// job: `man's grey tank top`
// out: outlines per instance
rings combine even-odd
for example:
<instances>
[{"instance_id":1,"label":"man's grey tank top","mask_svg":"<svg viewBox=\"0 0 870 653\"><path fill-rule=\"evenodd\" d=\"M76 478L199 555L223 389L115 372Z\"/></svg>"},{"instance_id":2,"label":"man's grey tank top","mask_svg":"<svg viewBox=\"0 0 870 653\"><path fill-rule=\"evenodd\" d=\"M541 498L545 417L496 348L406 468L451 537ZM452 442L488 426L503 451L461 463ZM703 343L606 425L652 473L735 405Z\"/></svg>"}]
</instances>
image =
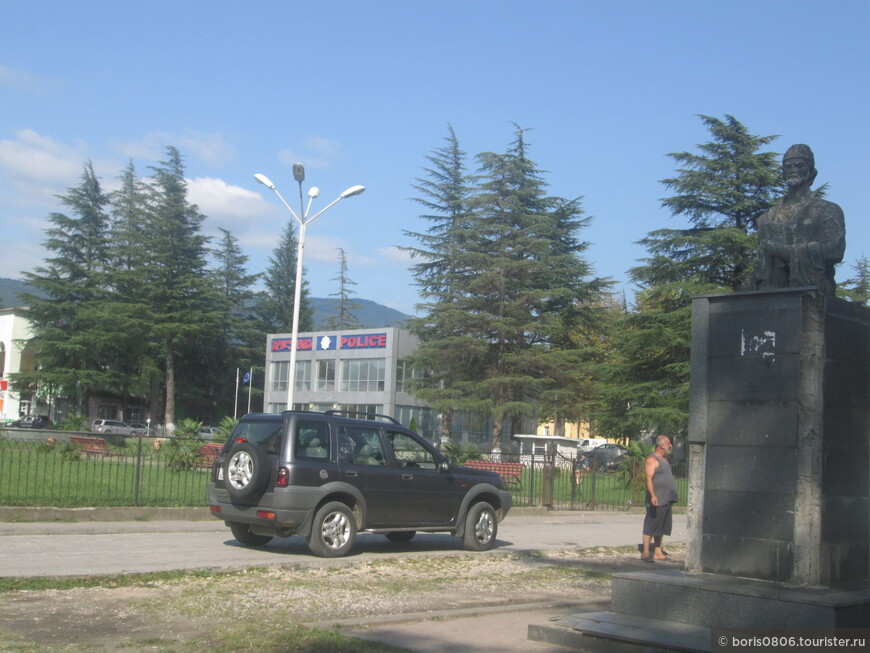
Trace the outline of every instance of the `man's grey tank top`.
<instances>
[{"instance_id":1,"label":"man's grey tank top","mask_svg":"<svg viewBox=\"0 0 870 653\"><path fill-rule=\"evenodd\" d=\"M666 459L655 454L651 454L658 460L659 464L653 476L653 486L660 505L678 502L678 494L675 480L669 463Z\"/></svg>"}]
</instances>

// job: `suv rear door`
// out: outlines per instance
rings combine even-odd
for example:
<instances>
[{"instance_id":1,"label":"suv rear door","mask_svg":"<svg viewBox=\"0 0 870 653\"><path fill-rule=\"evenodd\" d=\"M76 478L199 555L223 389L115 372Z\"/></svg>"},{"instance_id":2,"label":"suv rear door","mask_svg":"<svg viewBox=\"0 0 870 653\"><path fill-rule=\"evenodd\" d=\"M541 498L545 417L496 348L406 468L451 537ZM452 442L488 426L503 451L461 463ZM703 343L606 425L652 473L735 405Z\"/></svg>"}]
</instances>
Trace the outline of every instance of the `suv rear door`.
<instances>
[{"instance_id":1,"label":"suv rear door","mask_svg":"<svg viewBox=\"0 0 870 653\"><path fill-rule=\"evenodd\" d=\"M388 458L381 428L378 424L372 422L372 426L342 425L338 427L338 458L341 479L359 489L366 501L366 527L373 528L401 523L400 516L402 512L400 505L404 500L400 492L399 473L396 467Z\"/></svg>"}]
</instances>

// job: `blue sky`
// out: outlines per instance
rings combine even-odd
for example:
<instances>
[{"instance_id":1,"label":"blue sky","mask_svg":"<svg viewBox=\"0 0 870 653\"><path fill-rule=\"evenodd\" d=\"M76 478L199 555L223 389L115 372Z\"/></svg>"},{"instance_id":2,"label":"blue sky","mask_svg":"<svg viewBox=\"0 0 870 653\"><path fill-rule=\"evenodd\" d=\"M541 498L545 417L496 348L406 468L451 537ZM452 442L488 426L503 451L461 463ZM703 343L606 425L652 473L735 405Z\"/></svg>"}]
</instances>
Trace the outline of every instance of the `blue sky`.
<instances>
[{"instance_id":1,"label":"blue sky","mask_svg":"<svg viewBox=\"0 0 870 653\"><path fill-rule=\"evenodd\" d=\"M254 172L268 175L295 209L299 190L291 175L292 162L303 162L308 176L302 188L320 187L312 214L354 184L366 185L366 193L335 205L308 228L305 263L312 296L326 297L337 291L338 248L344 248L357 295L411 313L418 299L402 246L414 244L403 232L425 230L413 188L431 151L442 146L450 123L466 153L503 152L513 138L514 122L527 129L531 156L545 172L551 195L581 197L592 224L581 234L596 272L628 287L627 272L646 252L634 243L656 228L686 226L659 206L669 191L659 182L676 171L668 152L690 151L710 137L696 114L736 116L754 135L781 135L770 148L778 153L801 141L814 148L820 183L829 183L828 198L844 207L848 247L838 280L850 277L855 259L870 252L870 228L863 191L870 175L868 68L870 61L870 1L731 0L706 2L466 1L291 2L33 0L0 5L0 221L4 256L0 276L16 278L42 261L46 217L59 207L54 197L79 183L83 161L91 160L107 191L117 186L117 176L131 159L142 176L164 157L164 145L175 145L185 158L191 198L208 217L203 229L214 236L222 226L238 237L252 273L262 271L290 215L273 194L253 180Z\"/></svg>"}]
</instances>

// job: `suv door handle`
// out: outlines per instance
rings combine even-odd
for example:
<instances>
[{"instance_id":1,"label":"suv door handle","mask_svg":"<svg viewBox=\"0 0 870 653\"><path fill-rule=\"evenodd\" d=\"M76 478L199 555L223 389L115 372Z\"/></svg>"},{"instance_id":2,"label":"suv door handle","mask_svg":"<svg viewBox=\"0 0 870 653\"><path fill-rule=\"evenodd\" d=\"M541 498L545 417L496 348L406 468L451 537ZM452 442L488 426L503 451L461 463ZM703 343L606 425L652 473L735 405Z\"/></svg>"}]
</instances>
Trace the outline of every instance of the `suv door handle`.
<instances>
[{"instance_id":1,"label":"suv door handle","mask_svg":"<svg viewBox=\"0 0 870 653\"><path fill-rule=\"evenodd\" d=\"M347 470L346 472L345 470L345 475L349 477L358 477L358 473L357 471Z\"/></svg>"},{"instance_id":2,"label":"suv door handle","mask_svg":"<svg viewBox=\"0 0 870 653\"><path fill-rule=\"evenodd\" d=\"M403 480L412 480L413 478L413 474L407 473L403 473L401 476Z\"/></svg>"}]
</instances>

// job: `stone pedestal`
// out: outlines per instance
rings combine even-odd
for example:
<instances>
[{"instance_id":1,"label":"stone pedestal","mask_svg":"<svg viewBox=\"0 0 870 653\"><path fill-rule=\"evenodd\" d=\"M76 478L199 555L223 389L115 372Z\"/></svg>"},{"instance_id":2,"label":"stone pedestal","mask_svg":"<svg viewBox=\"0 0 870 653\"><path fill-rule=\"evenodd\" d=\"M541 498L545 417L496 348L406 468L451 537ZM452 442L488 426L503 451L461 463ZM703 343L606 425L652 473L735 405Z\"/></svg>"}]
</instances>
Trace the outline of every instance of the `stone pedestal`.
<instances>
[{"instance_id":1,"label":"stone pedestal","mask_svg":"<svg viewBox=\"0 0 870 653\"><path fill-rule=\"evenodd\" d=\"M870 310L845 301L826 297L808 288L696 298L693 304L692 361L689 441L690 453L688 571L716 573L802 585L825 586L866 581L870 573Z\"/></svg>"},{"instance_id":2,"label":"stone pedestal","mask_svg":"<svg viewBox=\"0 0 870 653\"><path fill-rule=\"evenodd\" d=\"M614 579L610 612L578 615L530 633L530 638L602 651L709 650L712 628L858 628L870 622L870 309L820 294L810 287L703 297L693 300L691 373L689 510L686 570L619 575Z\"/></svg>"}]
</instances>

